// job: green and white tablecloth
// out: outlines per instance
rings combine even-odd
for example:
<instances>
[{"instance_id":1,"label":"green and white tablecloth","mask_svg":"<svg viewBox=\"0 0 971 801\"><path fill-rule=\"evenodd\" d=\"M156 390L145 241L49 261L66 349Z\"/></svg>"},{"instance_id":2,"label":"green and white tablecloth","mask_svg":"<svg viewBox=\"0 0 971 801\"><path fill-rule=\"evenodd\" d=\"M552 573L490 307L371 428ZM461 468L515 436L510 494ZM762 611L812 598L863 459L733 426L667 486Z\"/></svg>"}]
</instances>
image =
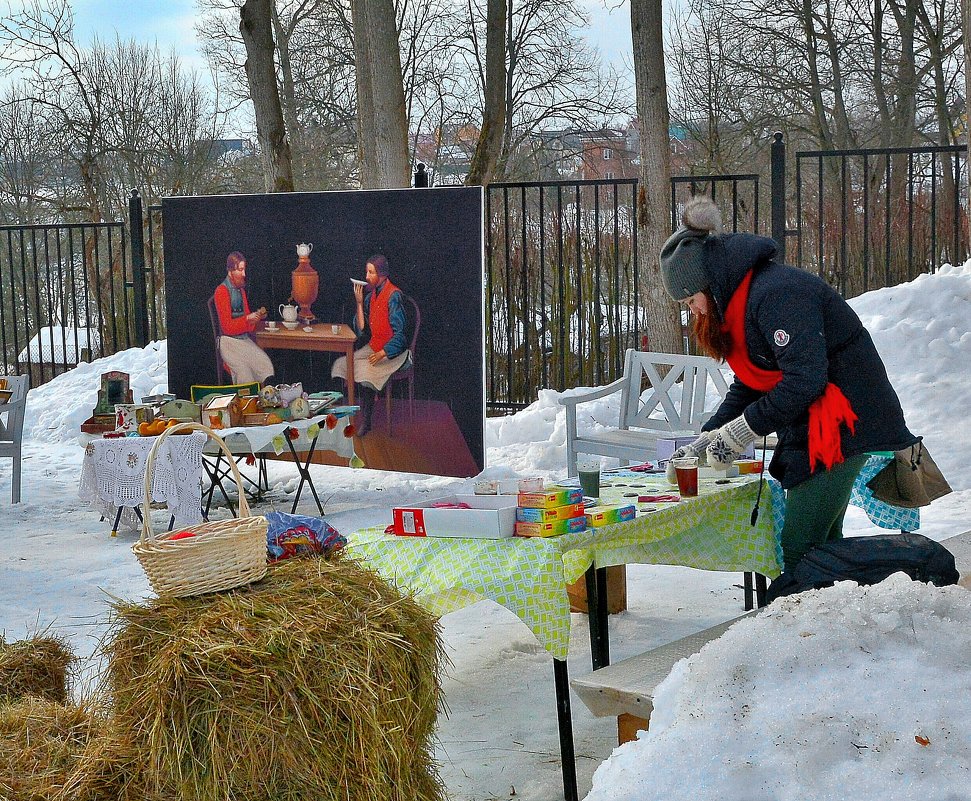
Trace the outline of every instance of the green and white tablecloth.
<instances>
[{"instance_id":1,"label":"green and white tablecloth","mask_svg":"<svg viewBox=\"0 0 971 801\"><path fill-rule=\"evenodd\" d=\"M701 479L699 497L668 503L649 502L636 505L656 510L641 514L632 521L550 538L460 539L388 536L381 527L366 529L350 534L347 552L407 591L438 617L483 599L491 599L518 615L555 659L565 659L570 646L570 606L565 585L579 579L588 568L630 563L671 564L714 570L755 571L774 578L780 572L781 554L773 529L770 492L762 492L762 511L754 527L749 520L758 489L758 476L745 476L717 486L712 479ZM645 475L633 478L605 476L601 495L603 502L636 502L637 498L623 496L677 493L660 475Z\"/></svg>"}]
</instances>

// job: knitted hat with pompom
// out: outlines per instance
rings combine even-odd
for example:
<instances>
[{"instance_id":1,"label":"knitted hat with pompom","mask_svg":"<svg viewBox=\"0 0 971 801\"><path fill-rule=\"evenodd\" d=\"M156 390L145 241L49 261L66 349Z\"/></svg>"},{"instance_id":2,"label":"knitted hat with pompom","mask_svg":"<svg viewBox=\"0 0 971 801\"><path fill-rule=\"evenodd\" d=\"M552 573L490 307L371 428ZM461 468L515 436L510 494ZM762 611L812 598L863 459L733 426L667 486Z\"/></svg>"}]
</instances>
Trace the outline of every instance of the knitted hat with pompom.
<instances>
[{"instance_id":1,"label":"knitted hat with pompom","mask_svg":"<svg viewBox=\"0 0 971 801\"><path fill-rule=\"evenodd\" d=\"M721 216L717 207L709 197L697 196L690 199L683 210L681 227L665 242L660 254L661 274L665 289L674 300L682 300L707 288L712 282L706 269L707 253L706 243L711 235L721 233Z\"/></svg>"}]
</instances>

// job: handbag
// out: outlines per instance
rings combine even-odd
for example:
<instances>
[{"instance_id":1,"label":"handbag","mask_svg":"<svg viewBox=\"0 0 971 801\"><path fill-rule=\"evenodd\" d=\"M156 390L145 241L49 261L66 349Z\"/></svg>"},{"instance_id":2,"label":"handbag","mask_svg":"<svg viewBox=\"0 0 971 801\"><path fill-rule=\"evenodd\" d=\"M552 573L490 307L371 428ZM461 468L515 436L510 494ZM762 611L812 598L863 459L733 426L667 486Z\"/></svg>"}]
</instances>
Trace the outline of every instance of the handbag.
<instances>
[{"instance_id":1,"label":"handbag","mask_svg":"<svg viewBox=\"0 0 971 801\"><path fill-rule=\"evenodd\" d=\"M893 459L867 483L876 498L890 505L905 508L915 508L929 505L934 500L952 492L952 489L922 442L922 437L916 443L904 449L895 452Z\"/></svg>"}]
</instances>

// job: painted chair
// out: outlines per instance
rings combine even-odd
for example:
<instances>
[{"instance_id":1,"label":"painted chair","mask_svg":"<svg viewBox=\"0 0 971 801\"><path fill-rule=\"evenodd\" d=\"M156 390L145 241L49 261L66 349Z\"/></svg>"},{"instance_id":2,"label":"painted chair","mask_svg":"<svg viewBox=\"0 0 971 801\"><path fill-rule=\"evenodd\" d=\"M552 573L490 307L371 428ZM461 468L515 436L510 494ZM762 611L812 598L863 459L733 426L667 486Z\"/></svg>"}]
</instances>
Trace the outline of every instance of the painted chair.
<instances>
[{"instance_id":1,"label":"painted chair","mask_svg":"<svg viewBox=\"0 0 971 801\"><path fill-rule=\"evenodd\" d=\"M8 457L12 459L11 503L15 504L21 502L21 479L22 439L26 402L30 379L28 375L6 377L7 389L13 391L8 401L0 405L0 458Z\"/></svg>"}]
</instances>

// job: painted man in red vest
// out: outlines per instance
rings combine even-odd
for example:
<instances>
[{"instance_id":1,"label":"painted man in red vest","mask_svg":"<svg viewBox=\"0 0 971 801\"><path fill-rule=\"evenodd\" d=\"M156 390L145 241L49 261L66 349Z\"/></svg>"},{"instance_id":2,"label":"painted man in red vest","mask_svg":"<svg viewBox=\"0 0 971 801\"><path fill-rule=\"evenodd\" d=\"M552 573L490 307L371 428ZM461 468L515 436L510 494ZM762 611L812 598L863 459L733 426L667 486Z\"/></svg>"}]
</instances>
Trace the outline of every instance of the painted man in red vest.
<instances>
[{"instance_id":1,"label":"painted man in red vest","mask_svg":"<svg viewBox=\"0 0 971 801\"><path fill-rule=\"evenodd\" d=\"M219 355L231 374L233 383L267 382L274 372L273 364L265 352L256 344L252 334L267 316L265 307L251 312L246 292L246 258L241 252L233 251L227 258L227 272L225 280L215 289L213 296L220 328Z\"/></svg>"},{"instance_id":2,"label":"painted man in red vest","mask_svg":"<svg viewBox=\"0 0 971 801\"><path fill-rule=\"evenodd\" d=\"M367 261L365 278L368 286L353 285L357 308L352 324L360 342L366 343L354 352L354 381L366 390L360 393L364 420L358 432L362 437L370 427L372 410L376 394L383 389L390 376L406 363L410 355L405 333L406 321L401 290L390 281L388 260L382 255L374 255ZM331 376L346 379L347 370L346 357L340 357L333 364Z\"/></svg>"}]
</instances>

